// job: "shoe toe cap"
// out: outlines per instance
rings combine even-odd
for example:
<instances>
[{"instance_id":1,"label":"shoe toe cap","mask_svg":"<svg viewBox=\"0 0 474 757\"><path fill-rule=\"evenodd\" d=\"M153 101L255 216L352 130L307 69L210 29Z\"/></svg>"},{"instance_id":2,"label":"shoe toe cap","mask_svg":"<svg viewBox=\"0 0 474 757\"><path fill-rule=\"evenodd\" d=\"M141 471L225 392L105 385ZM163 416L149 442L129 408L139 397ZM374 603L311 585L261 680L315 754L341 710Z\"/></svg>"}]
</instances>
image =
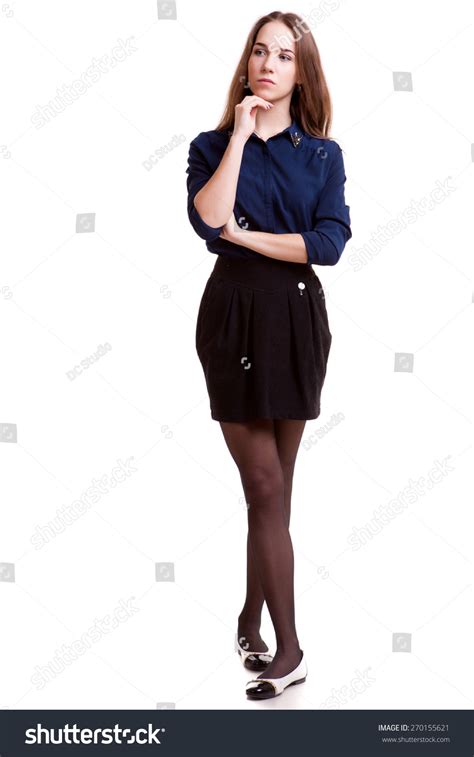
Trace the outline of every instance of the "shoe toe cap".
<instances>
[{"instance_id":1,"label":"shoe toe cap","mask_svg":"<svg viewBox=\"0 0 474 757\"><path fill-rule=\"evenodd\" d=\"M257 682L253 681L248 683L246 687L246 691L247 695L260 697L259 696L269 697L267 696L274 696L276 693L275 687L268 681Z\"/></svg>"}]
</instances>

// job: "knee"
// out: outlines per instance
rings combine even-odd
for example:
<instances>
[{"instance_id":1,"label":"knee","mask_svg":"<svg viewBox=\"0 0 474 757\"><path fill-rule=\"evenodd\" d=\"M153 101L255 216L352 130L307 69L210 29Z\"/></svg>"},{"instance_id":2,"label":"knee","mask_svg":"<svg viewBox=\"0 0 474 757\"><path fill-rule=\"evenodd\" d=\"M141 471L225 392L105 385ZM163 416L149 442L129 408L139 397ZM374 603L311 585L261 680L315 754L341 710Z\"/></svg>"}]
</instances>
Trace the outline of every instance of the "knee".
<instances>
[{"instance_id":1,"label":"knee","mask_svg":"<svg viewBox=\"0 0 474 757\"><path fill-rule=\"evenodd\" d=\"M257 502L279 503L279 498L282 494L284 489L284 476L281 467L273 466L257 465L240 472L248 503Z\"/></svg>"}]
</instances>

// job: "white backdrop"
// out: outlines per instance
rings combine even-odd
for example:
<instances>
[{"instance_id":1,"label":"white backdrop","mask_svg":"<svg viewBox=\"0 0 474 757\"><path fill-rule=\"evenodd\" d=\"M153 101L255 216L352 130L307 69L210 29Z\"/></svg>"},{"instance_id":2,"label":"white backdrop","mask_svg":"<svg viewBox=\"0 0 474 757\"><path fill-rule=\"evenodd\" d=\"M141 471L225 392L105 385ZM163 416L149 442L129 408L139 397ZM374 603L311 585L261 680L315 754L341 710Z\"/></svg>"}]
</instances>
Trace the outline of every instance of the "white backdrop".
<instances>
[{"instance_id":1,"label":"white backdrop","mask_svg":"<svg viewBox=\"0 0 474 757\"><path fill-rule=\"evenodd\" d=\"M307 422L295 470L291 527L296 563L296 618L300 642L308 662L307 682L273 701L247 702L243 689L250 676L233 651L237 620L244 598L247 515L239 475L217 423L211 419L204 378L193 341L199 300L215 259L189 225L186 210L187 145L199 132L216 128L247 33L258 17L278 7L259 0L229 6L213 3L94 0L9 0L0 12L2 86L1 159L2 258L0 281L1 356L0 427L1 503L0 567L1 647L0 705L9 708L351 708L473 708L472 604L472 256L474 109L472 105L474 9L470 1L437 2L289 2L279 9L318 19L312 26L335 107L332 135L343 147L353 236L336 267L315 267L325 290L333 340L319 419ZM272 626L265 608L262 635L274 652Z\"/></svg>"}]
</instances>

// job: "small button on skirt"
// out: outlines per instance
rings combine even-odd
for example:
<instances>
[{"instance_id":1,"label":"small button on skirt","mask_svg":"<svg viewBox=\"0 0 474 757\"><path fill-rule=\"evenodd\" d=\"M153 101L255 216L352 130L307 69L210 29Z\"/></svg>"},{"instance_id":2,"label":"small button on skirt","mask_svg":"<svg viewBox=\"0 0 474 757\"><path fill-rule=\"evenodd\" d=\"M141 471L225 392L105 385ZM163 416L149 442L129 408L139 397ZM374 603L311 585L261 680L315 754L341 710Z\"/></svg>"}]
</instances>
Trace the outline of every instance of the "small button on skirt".
<instances>
[{"instance_id":1,"label":"small button on skirt","mask_svg":"<svg viewBox=\"0 0 474 757\"><path fill-rule=\"evenodd\" d=\"M202 295L197 318L195 340L197 353L203 369L208 392L212 419L220 421L244 421L256 419L313 419L319 417L321 396L332 338L329 327L324 294L321 284L311 265L282 261L264 256L253 259L234 259L218 256Z\"/></svg>"}]
</instances>

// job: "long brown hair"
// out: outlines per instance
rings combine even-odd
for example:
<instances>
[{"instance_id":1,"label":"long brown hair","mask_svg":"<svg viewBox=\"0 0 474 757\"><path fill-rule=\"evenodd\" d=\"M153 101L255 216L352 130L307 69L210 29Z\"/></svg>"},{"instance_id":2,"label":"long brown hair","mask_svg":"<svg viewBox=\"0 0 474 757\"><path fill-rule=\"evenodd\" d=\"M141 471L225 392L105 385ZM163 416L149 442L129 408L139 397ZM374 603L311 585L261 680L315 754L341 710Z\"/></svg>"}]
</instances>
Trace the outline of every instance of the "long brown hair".
<instances>
[{"instance_id":1,"label":"long brown hair","mask_svg":"<svg viewBox=\"0 0 474 757\"><path fill-rule=\"evenodd\" d=\"M267 23L273 21L281 21L290 29L295 43L295 55L302 87L301 91L295 85L290 104L290 114L308 134L321 138L328 138L332 120L332 104L326 80L323 71L318 48L310 29L298 14L274 11L258 19L249 33L243 52L230 85L225 109L216 130L229 130L233 128L235 111L235 106L241 102L245 96L252 93L250 87L246 87L248 72L248 62L260 29Z\"/></svg>"}]
</instances>

